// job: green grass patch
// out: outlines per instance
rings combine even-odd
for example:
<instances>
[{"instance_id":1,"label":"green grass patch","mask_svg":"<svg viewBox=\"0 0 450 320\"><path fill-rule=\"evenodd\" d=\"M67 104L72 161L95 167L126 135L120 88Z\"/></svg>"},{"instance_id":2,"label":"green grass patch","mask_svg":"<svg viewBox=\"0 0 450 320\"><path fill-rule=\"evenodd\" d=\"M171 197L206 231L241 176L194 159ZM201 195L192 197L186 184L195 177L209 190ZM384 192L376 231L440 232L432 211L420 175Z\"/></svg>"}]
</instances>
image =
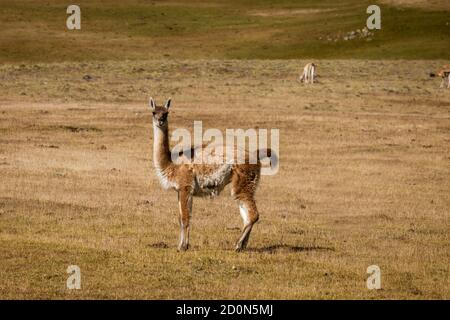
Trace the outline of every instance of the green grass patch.
<instances>
[{"instance_id":1,"label":"green grass patch","mask_svg":"<svg viewBox=\"0 0 450 320\"><path fill-rule=\"evenodd\" d=\"M65 2L60 1L44 6L38 1L9 1L3 4L0 14L0 62L36 62L75 61L170 58L193 59L221 59L225 58L242 59L282 59L305 58L327 59L334 58L379 59L444 59L448 56L450 29L449 11L435 11L418 8L406 8L381 5L382 28L369 39L342 40L345 33L364 28L368 15L365 8L372 2L351 0L336 3L331 1L213 1L207 2L159 1L147 2L135 0L119 4L109 1L80 1L81 13L81 30L67 30L65 23L67 18Z\"/></svg>"}]
</instances>

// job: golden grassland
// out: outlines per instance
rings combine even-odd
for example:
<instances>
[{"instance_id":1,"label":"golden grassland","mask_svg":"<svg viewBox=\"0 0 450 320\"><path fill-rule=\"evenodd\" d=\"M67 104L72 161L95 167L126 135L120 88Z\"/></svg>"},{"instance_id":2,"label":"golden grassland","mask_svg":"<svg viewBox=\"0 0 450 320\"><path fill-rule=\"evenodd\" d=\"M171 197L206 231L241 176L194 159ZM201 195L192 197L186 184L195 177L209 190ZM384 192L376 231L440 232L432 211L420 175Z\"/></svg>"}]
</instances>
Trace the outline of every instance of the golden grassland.
<instances>
[{"instance_id":1,"label":"golden grassland","mask_svg":"<svg viewBox=\"0 0 450 320\"><path fill-rule=\"evenodd\" d=\"M303 86L295 80L304 61L243 61L223 60L155 61L2 65L0 71L0 298L44 298L69 299L104 298L209 299L213 298L308 299L312 298L415 299L449 298L450 206L450 90L438 89L439 81L426 75L446 61L319 61L319 84ZM159 103L172 96L171 128L192 128L194 120L203 120L203 128L280 128L280 171L276 176L263 176L257 195L261 218L253 231L247 253L233 252L242 221L227 188L218 199L195 199L191 236L192 249L185 253L177 253L178 229L176 193L162 191L152 166L152 128L147 99L152 94ZM382 290L370 291L366 288L366 267L377 264L382 271ZM66 290L66 267L73 264L81 266L82 290Z\"/></svg>"}]
</instances>

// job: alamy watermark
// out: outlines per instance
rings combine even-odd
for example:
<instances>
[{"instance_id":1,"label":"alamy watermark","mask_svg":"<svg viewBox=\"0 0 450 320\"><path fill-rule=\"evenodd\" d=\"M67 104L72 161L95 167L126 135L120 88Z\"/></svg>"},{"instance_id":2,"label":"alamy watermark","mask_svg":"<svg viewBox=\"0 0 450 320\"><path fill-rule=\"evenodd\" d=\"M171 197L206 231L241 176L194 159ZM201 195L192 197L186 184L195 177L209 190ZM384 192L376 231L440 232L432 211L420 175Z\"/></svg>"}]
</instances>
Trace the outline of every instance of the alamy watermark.
<instances>
[{"instance_id":1,"label":"alamy watermark","mask_svg":"<svg viewBox=\"0 0 450 320\"><path fill-rule=\"evenodd\" d=\"M225 129L225 136L221 130L214 128L209 128L203 132L203 125L202 121L194 121L193 130L193 138L189 130L182 128L175 129L172 133L171 140L176 143L171 152L171 158L174 163L179 164L186 163L219 165L220 164L257 164L259 160L263 165L261 169L261 175L273 175L277 173L279 168L279 129ZM270 137L270 148L268 143L269 135Z\"/></svg>"},{"instance_id":2,"label":"alamy watermark","mask_svg":"<svg viewBox=\"0 0 450 320\"><path fill-rule=\"evenodd\" d=\"M66 23L66 25L69 30L80 30L81 28L81 11L79 6L77 5L69 5L67 8L66 13L71 15L67 18Z\"/></svg>"},{"instance_id":3,"label":"alamy watermark","mask_svg":"<svg viewBox=\"0 0 450 320\"><path fill-rule=\"evenodd\" d=\"M370 274L366 281L367 289L371 290L378 289L376 290L381 289L381 270L379 266L375 265L370 265L366 270L368 274Z\"/></svg>"},{"instance_id":4,"label":"alamy watermark","mask_svg":"<svg viewBox=\"0 0 450 320\"><path fill-rule=\"evenodd\" d=\"M367 8L366 12L367 14L371 14L367 19L366 23L367 29L372 30L376 29L379 30L381 29L381 10L379 6L377 5L371 5Z\"/></svg>"},{"instance_id":5,"label":"alamy watermark","mask_svg":"<svg viewBox=\"0 0 450 320\"><path fill-rule=\"evenodd\" d=\"M67 279L66 283L67 289L71 290L76 289L81 289L81 270L79 266L75 265L69 265L66 271L70 275Z\"/></svg>"}]
</instances>

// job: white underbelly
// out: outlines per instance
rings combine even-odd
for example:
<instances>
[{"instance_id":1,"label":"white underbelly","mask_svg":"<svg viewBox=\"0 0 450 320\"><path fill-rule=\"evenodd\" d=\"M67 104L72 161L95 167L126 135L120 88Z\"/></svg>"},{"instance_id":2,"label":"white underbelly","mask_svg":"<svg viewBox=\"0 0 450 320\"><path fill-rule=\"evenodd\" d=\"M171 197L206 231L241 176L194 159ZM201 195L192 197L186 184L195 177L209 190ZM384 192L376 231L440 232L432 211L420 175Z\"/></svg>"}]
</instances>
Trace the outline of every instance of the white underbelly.
<instances>
[{"instance_id":1,"label":"white underbelly","mask_svg":"<svg viewBox=\"0 0 450 320\"><path fill-rule=\"evenodd\" d=\"M220 193L230 181L231 177L232 164L225 164L218 166L213 171L203 172L196 172L195 180L194 195L197 196L218 196Z\"/></svg>"}]
</instances>

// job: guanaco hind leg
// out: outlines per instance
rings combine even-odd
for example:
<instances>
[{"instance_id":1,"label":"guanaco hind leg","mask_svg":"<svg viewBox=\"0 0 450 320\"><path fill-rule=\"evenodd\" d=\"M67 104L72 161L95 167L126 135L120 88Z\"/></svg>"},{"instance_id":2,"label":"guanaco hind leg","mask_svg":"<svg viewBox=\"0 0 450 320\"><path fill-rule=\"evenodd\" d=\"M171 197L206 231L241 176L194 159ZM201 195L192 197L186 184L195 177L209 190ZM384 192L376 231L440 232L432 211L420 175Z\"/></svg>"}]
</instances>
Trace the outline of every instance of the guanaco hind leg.
<instances>
[{"instance_id":1,"label":"guanaco hind leg","mask_svg":"<svg viewBox=\"0 0 450 320\"><path fill-rule=\"evenodd\" d=\"M247 246L251 231L254 224L258 221L259 215L256 205L255 201L252 199L248 199L244 200L239 200L239 208L241 216L243 220L244 224L243 230L241 236L237 242L235 250L240 251L246 248Z\"/></svg>"}]
</instances>

